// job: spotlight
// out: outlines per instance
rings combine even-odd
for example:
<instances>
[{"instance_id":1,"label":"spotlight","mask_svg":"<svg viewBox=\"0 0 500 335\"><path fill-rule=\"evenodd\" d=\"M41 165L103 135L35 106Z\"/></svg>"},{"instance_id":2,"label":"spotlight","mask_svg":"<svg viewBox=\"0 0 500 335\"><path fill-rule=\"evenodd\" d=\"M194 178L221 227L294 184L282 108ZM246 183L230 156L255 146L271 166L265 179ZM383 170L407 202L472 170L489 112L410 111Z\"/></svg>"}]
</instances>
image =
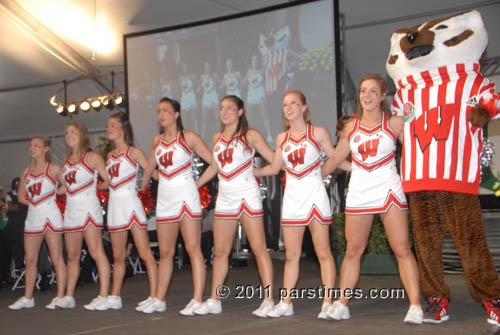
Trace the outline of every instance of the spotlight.
<instances>
[{"instance_id":1,"label":"spotlight","mask_svg":"<svg viewBox=\"0 0 500 335\"><path fill-rule=\"evenodd\" d=\"M92 107L95 111L99 111L102 105L100 100L97 98L95 98L95 99L90 102L92 103L90 103Z\"/></svg>"},{"instance_id":2,"label":"spotlight","mask_svg":"<svg viewBox=\"0 0 500 335\"><path fill-rule=\"evenodd\" d=\"M68 105L67 109L69 113L76 113L77 109L77 107L75 103L72 103Z\"/></svg>"},{"instance_id":3,"label":"spotlight","mask_svg":"<svg viewBox=\"0 0 500 335\"><path fill-rule=\"evenodd\" d=\"M58 106L58 103L56 101L56 94L55 94L49 99L49 103L53 106Z\"/></svg>"},{"instance_id":4,"label":"spotlight","mask_svg":"<svg viewBox=\"0 0 500 335\"><path fill-rule=\"evenodd\" d=\"M64 105L62 103L58 103L57 105L56 112L59 114L63 114L63 113L65 110Z\"/></svg>"},{"instance_id":5,"label":"spotlight","mask_svg":"<svg viewBox=\"0 0 500 335\"><path fill-rule=\"evenodd\" d=\"M106 107L107 109L112 110L113 108L113 101L111 97L112 96L107 95L102 97L102 105Z\"/></svg>"},{"instance_id":6,"label":"spotlight","mask_svg":"<svg viewBox=\"0 0 500 335\"><path fill-rule=\"evenodd\" d=\"M122 104L124 99L123 100L123 95L121 93L117 93L114 99L114 103L117 105L121 105Z\"/></svg>"},{"instance_id":7,"label":"spotlight","mask_svg":"<svg viewBox=\"0 0 500 335\"><path fill-rule=\"evenodd\" d=\"M80 106L80 110L85 111L83 112L87 112L89 111L91 107L89 102L87 100L83 100L85 101L81 102Z\"/></svg>"}]
</instances>

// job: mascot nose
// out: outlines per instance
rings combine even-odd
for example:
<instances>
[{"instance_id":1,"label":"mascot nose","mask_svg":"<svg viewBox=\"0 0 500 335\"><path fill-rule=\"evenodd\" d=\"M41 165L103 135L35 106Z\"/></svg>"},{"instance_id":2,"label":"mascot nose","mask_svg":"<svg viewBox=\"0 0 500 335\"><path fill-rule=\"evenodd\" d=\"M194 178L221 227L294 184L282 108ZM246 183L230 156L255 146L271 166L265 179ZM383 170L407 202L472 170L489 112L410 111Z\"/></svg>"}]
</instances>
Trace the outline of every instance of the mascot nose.
<instances>
[{"instance_id":1,"label":"mascot nose","mask_svg":"<svg viewBox=\"0 0 500 335\"><path fill-rule=\"evenodd\" d=\"M416 40L418 36L419 33L418 32L414 32L414 33L407 34L407 38L409 42L413 44Z\"/></svg>"}]
</instances>

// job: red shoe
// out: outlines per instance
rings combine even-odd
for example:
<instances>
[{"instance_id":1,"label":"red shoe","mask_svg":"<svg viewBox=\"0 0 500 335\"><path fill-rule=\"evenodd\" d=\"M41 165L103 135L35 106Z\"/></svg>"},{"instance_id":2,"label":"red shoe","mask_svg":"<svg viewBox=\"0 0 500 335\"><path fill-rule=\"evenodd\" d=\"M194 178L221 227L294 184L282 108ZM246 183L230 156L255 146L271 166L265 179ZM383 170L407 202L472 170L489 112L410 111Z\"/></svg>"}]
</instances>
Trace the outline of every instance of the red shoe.
<instances>
[{"instance_id":1,"label":"red shoe","mask_svg":"<svg viewBox=\"0 0 500 335\"><path fill-rule=\"evenodd\" d=\"M440 297L428 297L428 306L424 315L423 323L439 324L445 321L449 321L448 308L448 299Z\"/></svg>"},{"instance_id":2,"label":"red shoe","mask_svg":"<svg viewBox=\"0 0 500 335\"><path fill-rule=\"evenodd\" d=\"M494 299L492 300L483 302L483 305L486 311L487 315L487 321L488 323L493 325L500 326L499 322L500 314L500 299Z\"/></svg>"}]
</instances>

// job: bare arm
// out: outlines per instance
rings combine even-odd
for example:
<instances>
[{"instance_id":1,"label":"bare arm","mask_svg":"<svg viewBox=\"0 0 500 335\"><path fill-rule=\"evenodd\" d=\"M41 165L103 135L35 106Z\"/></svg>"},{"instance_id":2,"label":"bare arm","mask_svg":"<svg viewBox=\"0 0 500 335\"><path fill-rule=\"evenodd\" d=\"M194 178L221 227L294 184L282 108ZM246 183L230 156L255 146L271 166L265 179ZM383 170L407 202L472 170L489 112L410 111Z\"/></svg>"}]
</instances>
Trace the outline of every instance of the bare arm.
<instances>
[{"instance_id":1,"label":"bare arm","mask_svg":"<svg viewBox=\"0 0 500 335\"><path fill-rule=\"evenodd\" d=\"M265 140L263 135L258 131L254 129L249 129L247 133L247 139L250 145L269 163L272 162L274 154L273 150L271 149Z\"/></svg>"},{"instance_id":2,"label":"bare arm","mask_svg":"<svg viewBox=\"0 0 500 335\"><path fill-rule=\"evenodd\" d=\"M217 168L215 161L213 159L212 153L209 151L210 156L208 161L210 165L207 168L196 182L197 187L201 187L213 178L215 177L218 171ZM218 132L212 136L212 148L215 144L220 135L220 132ZM204 146L205 145L206 148L206 146L203 141Z\"/></svg>"},{"instance_id":3,"label":"bare arm","mask_svg":"<svg viewBox=\"0 0 500 335\"><path fill-rule=\"evenodd\" d=\"M19 202L27 206L29 205L29 201L25 198L26 191L25 184L25 176L28 170L29 169L25 169L22 173L18 187L17 191L18 195L18 198Z\"/></svg>"},{"instance_id":4,"label":"bare arm","mask_svg":"<svg viewBox=\"0 0 500 335\"><path fill-rule=\"evenodd\" d=\"M98 171L99 175L103 180L103 182L102 183L97 185L97 189L102 190L104 190L108 188L109 182L107 173L106 166L104 159L98 154L94 152L90 152L88 155L88 163L94 168Z\"/></svg>"},{"instance_id":5,"label":"bare arm","mask_svg":"<svg viewBox=\"0 0 500 335\"><path fill-rule=\"evenodd\" d=\"M345 125L340 134L339 142L338 142L336 147L333 153L333 157L329 158L322 167L321 172L322 176L326 176L333 172L337 167L341 166L341 163L344 164L343 161L345 161L348 156L350 152L350 148L349 143L347 136L352 128L352 122L350 122Z\"/></svg>"},{"instance_id":6,"label":"bare arm","mask_svg":"<svg viewBox=\"0 0 500 335\"><path fill-rule=\"evenodd\" d=\"M276 149L275 149L271 164L268 165L262 168L254 169L254 176L265 176L274 175L278 174L283 164L282 151L280 145L284 138L285 134L284 132L278 135L276 139Z\"/></svg>"},{"instance_id":7,"label":"bare arm","mask_svg":"<svg viewBox=\"0 0 500 335\"><path fill-rule=\"evenodd\" d=\"M51 175L55 177L59 184L59 186L57 190L57 194L60 195L65 194L66 190L65 182L63 176L61 167L59 165L52 163L51 166Z\"/></svg>"},{"instance_id":8,"label":"bare arm","mask_svg":"<svg viewBox=\"0 0 500 335\"><path fill-rule=\"evenodd\" d=\"M404 131L403 133L404 125L404 118L401 116L392 116L389 120L389 125L390 127L398 138L401 143L403 141L403 137Z\"/></svg>"},{"instance_id":9,"label":"bare arm","mask_svg":"<svg viewBox=\"0 0 500 335\"><path fill-rule=\"evenodd\" d=\"M197 133L190 131L185 131L184 134L185 139L189 147L193 149L195 153L199 156L206 162L210 164L212 160L212 154L203 140Z\"/></svg>"},{"instance_id":10,"label":"bare arm","mask_svg":"<svg viewBox=\"0 0 500 335\"><path fill-rule=\"evenodd\" d=\"M156 135L153 140L148 161L147 162L146 168L144 168L144 172L140 188L142 190L144 190L148 184L151 177L157 165L155 158L155 148L158 142L160 141L161 135Z\"/></svg>"}]
</instances>

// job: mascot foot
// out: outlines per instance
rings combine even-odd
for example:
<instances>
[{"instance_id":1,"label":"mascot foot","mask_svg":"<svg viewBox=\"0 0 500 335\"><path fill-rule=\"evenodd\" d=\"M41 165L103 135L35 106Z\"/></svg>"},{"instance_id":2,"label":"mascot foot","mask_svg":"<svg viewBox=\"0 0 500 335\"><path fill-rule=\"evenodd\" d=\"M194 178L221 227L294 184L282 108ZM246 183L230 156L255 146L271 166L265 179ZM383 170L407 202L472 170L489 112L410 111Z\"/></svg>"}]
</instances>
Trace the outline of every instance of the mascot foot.
<instances>
[{"instance_id":1,"label":"mascot foot","mask_svg":"<svg viewBox=\"0 0 500 335\"><path fill-rule=\"evenodd\" d=\"M492 299L494 300L486 301L483 304L487 314L487 322L492 325L500 326L499 320L500 316L500 299Z\"/></svg>"},{"instance_id":2,"label":"mascot foot","mask_svg":"<svg viewBox=\"0 0 500 335\"><path fill-rule=\"evenodd\" d=\"M439 324L445 321L449 321L448 308L448 299L441 297L430 297L427 299L428 305L423 321L424 323Z\"/></svg>"}]
</instances>

